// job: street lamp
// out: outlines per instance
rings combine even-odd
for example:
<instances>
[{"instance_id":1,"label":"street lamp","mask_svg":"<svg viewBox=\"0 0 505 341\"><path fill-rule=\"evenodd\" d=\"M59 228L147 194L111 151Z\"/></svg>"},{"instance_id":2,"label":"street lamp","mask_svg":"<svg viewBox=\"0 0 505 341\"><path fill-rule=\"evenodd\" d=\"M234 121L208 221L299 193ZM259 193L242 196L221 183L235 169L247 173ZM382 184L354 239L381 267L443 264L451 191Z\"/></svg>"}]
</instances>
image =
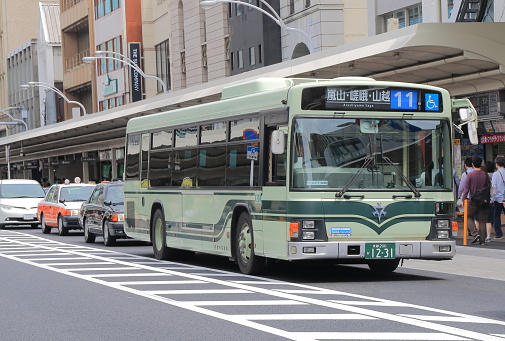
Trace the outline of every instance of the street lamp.
<instances>
[{"instance_id":1,"label":"street lamp","mask_svg":"<svg viewBox=\"0 0 505 341\"><path fill-rule=\"evenodd\" d=\"M23 124L25 127L25 131L28 131L28 126L25 121L21 119L17 119L8 113L8 110L13 110L18 109L16 110L21 110L24 108L22 107L10 107L6 109L0 108L0 112L1 112L8 116L13 122L0 122L0 124L7 125L14 125Z\"/></svg>"},{"instance_id":2,"label":"street lamp","mask_svg":"<svg viewBox=\"0 0 505 341\"><path fill-rule=\"evenodd\" d=\"M96 51L96 56L84 57L82 59L84 63L90 63L98 59L107 59L117 61L131 67L145 78L153 78L157 80L161 84L164 94L168 93L166 85L162 79L156 76L150 75L145 74L142 69L135 64L132 60L125 56L121 54L115 52L107 51ZM112 53L121 57L125 58L125 60L118 58L103 55L107 53Z\"/></svg>"},{"instance_id":3,"label":"street lamp","mask_svg":"<svg viewBox=\"0 0 505 341\"><path fill-rule=\"evenodd\" d=\"M313 49L311 40L309 35L304 31L299 29L286 26L279 14L264 0L260 0L260 2L270 9L274 15L259 7L250 3L234 0L211 0L207 1L200 1L200 5L203 9L207 9L219 3L231 3L238 4L246 6L251 7L261 12L271 18L277 24L283 29L287 31L294 31L304 36L306 43L308 49L310 53L313 53Z\"/></svg>"},{"instance_id":4,"label":"street lamp","mask_svg":"<svg viewBox=\"0 0 505 341\"><path fill-rule=\"evenodd\" d=\"M37 86L38 87L42 87L47 88L55 92L64 99L67 103L71 104L75 104L80 106L83 112L83 115L86 116L87 112L83 104L77 101L73 101L68 99L60 90L53 86L49 84L42 82L35 82L31 81L33 82L28 82L28 84L23 85L19 86L23 89L26 89Z\"/></svg>"}]
</instances>

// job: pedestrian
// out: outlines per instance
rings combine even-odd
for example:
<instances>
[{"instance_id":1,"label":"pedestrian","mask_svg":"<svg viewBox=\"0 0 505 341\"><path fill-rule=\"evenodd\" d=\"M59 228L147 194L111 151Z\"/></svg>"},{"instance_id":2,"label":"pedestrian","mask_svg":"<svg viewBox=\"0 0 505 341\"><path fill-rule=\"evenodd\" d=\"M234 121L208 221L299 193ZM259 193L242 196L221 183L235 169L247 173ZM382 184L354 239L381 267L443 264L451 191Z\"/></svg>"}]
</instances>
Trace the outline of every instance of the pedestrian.
<instances>
[{"instance_id":1,"label":"pedestrian","mask_svg":"<svg viewBox=\"0 0 505 341\"><path fill-rule=\"evenodd\" d=\"M505 157L499 156L495 158L495 163L497 170L493 175L492 180L492 186L495 190L495 193L493 197L493 217L494 215L493 223L495 234L495 239L503 239L503 233L501 227L501 216L502 212L505 212L505 204L504 200L505 186Z\"/></svg>"},{"instance_id":2,"label":"pedestrian","mask_svg":"<svg viewBox=\"0 0 505 341\"><path fill-rule=\"evenodd\" d=\"M482 164L482 158L475 155L472 159L472 165L473 171L467 173L462 194L462 198L470 198L467 205L468 211L468 217L476 217L478 222L478 229L474 219L468 219L468 224L470 229L470 233L473 238L472 244L478 243L482 246L485 242L484 236L486 235L486 224L487 206L489 205L474 202L478 198L477 193L481 192L486 186L490 189L491 185L488 175L480 168ZM490 203L489 189L486 195L485 195Z\"/></svg>"},{"instance_id":3,"label":"pedestrian","mask_svg":"<svg viewBox=\"0 0 505 341\"><path fill-rule=\"evenodd\" d=\"M79 184L81 183L81 181L80 177L75 177L74 182L74 183Z\"/></svg>"},{"instance_id":4,"label":"pedestrian","mask_svg":"<svg viewBox=\"0 0 505 341\"><path fill-rule=\"evenodd\" d=\"M487 208L486 221L486 235L485 242L487 243L491 242L491 234L493 229L494 215L494 205L492 204ZM485 166L481 166L481 169L486 172L489 178L489 180L492 184L492 177L494 173L495 169L494 163L490 161L485 162Z\"/></svg>"}]
</instances>

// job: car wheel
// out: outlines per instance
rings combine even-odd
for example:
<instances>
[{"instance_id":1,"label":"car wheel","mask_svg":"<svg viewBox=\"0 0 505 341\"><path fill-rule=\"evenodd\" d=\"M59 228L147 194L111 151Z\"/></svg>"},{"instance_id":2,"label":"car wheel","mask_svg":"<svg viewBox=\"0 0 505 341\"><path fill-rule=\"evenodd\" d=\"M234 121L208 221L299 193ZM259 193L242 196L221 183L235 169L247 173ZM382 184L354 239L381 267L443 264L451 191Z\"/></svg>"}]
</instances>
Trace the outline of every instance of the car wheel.
<instances>
[{"instance_id":1,"label":"car wheel","mask_svg":"<svg viewBox=\"0 0 505 341\"><path fill-rule=\"evenodd\" d=\"M60 216L58 216L58 232L60 236L64 236L68 235L68 230L65 226L64 228L62 217Z\"/></svg>"},{"instance_id":2,"label":"car wheel","mask_svg":"<svg viewBox=\"0 0 505 341\"><path fill-rule=\"evenodd\" d=\"M247 274L257 274L263 271L266 265L266 261L265 258L255 255L254 248L254 244L252 224L249 214L244 211L239 217L236 225L235 236L235 250L237 262L242 273Z\"/></svg>"},{"instance_id":3,"label":"car wheel","mask_svg":"<svg viewBox=\"0 0 505 341\"><path fill-rule=\"evenodd\" d=\"M89 231L89 224L85 218L83 221L84 235L84 239L86 243L94 243L96 238L95 234Z\"/></svg>"},{"instance_id":4,"label":"car wheel","mask_svg":"<svg viewBox=\"0 0 505 341\"><path fill-rule=\"evenodd\" d=\"M109 227L109 223L108 221L104 221L103 226L103 233L104 245L107 246L111 246L115 245L116 239L116 238L110 235Z\"/></svg>"},{"instance_id":5,"label":"car wheel","mask_svg":"<svg viewBox=\"0 0 505 341\"><path fill-rule=\"evenodd\" d=\"M47 226L44 215L42 215L41 218L41 225L42 233L47 234L49 234L51 231L51 227L49 226Z\"/></svg>"}]
</instances>

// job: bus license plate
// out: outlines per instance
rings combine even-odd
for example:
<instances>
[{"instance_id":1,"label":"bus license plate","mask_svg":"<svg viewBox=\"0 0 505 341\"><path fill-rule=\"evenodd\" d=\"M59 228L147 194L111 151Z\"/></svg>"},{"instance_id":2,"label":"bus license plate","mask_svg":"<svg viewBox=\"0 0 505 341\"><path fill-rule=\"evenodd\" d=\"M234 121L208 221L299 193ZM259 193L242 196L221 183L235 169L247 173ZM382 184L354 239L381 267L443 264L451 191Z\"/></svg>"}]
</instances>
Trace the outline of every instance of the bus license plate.
<instances>
[{"instance_id":1,"label":"bus license plate","mask_svg":"<svg viewBox=\"0 0 505 341\"><path fill-rule=\"evenodd\" d=\"M395 243L365 243L365 259L393 259L396 257L395 252Z\"/></svg>"}]
</instances>

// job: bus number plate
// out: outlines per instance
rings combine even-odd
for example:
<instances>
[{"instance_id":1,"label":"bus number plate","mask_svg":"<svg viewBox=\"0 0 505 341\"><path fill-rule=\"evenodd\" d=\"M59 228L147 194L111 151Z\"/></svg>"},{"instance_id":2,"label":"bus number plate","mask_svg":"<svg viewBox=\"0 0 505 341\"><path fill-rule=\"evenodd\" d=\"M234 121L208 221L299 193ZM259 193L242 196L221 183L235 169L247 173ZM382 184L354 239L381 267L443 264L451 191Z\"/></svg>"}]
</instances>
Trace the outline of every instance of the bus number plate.
<instances>
[{"instance_id":1,"label":"bus number plate","mask_svg":"<svg viewBox=\"0 0 505 341\"><path fill-rule=\"evenodd\" d=\"M396 257L395 250L395 243L365 243L365 259L393 259Z\"/></svg>"}]
</instances>

